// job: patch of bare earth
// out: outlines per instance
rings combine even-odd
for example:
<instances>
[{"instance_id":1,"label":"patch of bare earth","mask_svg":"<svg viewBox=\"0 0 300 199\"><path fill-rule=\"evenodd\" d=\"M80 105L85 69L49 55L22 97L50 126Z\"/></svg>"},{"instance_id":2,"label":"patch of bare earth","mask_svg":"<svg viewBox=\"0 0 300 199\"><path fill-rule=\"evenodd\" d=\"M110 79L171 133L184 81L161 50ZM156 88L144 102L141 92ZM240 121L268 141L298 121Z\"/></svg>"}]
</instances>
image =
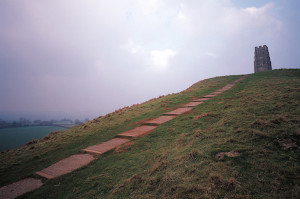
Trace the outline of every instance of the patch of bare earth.
<instances>
[{"instance_id":1,"label":"patch of bare earth","mask_svg":"<svg viewBox=\"0 0 300 199\"><path fill-rule=\"evenodd\" d=\"M114 153L119 153L126 152L130 146L131 146L135 143L131 142L126 142L128 143L124 143L123 145L116 147L116 150L115 148Z\"/></svg>"},{"instance_id":2,"label":"patch of bare earth","mask_svg":"<svg viewBox=\"0 0 300 199\"><path fill-rule=\"evenodd\" d=\"M209 178L212 184L211 183L212 188L220 187L221 188L226 189L228 190L233 189L235 188L237 183L235 178L233 177L231 177L227 180L226 180L220 175L211 175L210 178Z\"/></svg>"},{"instance_id":3,"label":"patch of bare earth","mask_svg":"<svg viewBox=\"0 0 300 199\"><path fill-rule=\"evenodd\" d=\"M201 118L206 116L210 113L203 113L203 114L195 116L194 117L193 119L196 120L199 118Z\"/></svg>"},{"instance_id":4,"label":"patch of bare earth","mask_svg":"<svg viewBox=\"0 0 300 199\"><path fill-rule=\"evenodd\" d=\"M278 139L278 144L285 150L287 150L291 148L298 148L298 145L290 139L280 139L279 141Z\"/></svg>"},{"instance_id":5,"label":"patch of bare earth","mask_svg":"<svg viewBox=\"0 0 300 199\"><path fill-rule=\"evenodd\" d=\"M195 135L194 133L194 137L198 137L202 135L202 132L205 133L211 130L211 128L207 128L209 129L205 129L201 130L201 129L196 130Z\"/></svg>"},{"instance_id":6,"label":"patch of bare earth","mask_svg":"<svg viewBox=\"0 0 300 199\"><path fill-rule=\"evenodd\" d=\"M228 152L221 152L216 155L216 158L220 160L221 160L225 157L223 156L232 157L236 157L242 155L237 151L232 151Z\"/></svg>"},{"instance_id":7,"label":"patch of bare earth","mask_svg":"<svg viewBox=\"0 0 300 199\"><path fill-rule=\"evenodd\" d=\"M171 101L161 101L161 107L163 107L167 105L167 103L173 102Z\"/></svg>"}]
</instances>

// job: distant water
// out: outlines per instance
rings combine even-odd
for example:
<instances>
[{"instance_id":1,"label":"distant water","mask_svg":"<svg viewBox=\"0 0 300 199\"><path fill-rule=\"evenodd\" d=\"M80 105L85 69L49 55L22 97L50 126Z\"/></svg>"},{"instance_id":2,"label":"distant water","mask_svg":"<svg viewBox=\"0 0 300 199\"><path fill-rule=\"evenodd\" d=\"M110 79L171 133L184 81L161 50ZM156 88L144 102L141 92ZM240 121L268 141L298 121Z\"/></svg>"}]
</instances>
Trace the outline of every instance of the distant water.
<instances>
[{"instance_id":1,"label":"distant water","mask_svg":"<svg viewBox=\"0 0 300 199\"><path fill-rule=\"evenodd\" d=\"M0 151L16 148L21 146L33 139L38 139L45 136L50 133L55 131L66 130L66 128L50 126L34 126L32 127L24 127L10 128L0 129Z\"/></svg>"}]
</instances>

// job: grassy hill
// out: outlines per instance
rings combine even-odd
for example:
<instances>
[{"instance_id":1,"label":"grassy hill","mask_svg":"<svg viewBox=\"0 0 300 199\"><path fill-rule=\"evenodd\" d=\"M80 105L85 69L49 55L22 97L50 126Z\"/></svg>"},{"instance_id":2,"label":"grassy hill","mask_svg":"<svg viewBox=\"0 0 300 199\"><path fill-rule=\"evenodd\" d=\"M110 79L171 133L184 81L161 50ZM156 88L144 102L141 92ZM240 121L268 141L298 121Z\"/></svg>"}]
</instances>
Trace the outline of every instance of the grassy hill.
<instances>
[{"instance_id":1,"label":"grassy hill","mask_svg":"<svg viewBox=\"0 0 300 199\"><path fill-rule=\"evenodd\" d=\"M233 88L218 96L194 108L192 112L180 116L159 126L152 132L144 137L132 141L124 146L101 155L89 165L69 174L47 181L45 185L34 191L26 194L21 198L300 198L300 160L299 156L300 136L300 70L294 70L277 70L248 75L246 79L236 84ZM212 92L239 78L241 76L227 76L213 78L201 81L182 92L165 96L150 100L144 103L130 106L62 132L57 132L43 138L34 143L29 143L20 148L0 153L0 186L8 184L29 176L42 169L89 146L109 140L119 133L137 126L141 124L144 119L155 118L172 109L190 101L192 97L199 97Z\"/></svg>"}]
</instances>

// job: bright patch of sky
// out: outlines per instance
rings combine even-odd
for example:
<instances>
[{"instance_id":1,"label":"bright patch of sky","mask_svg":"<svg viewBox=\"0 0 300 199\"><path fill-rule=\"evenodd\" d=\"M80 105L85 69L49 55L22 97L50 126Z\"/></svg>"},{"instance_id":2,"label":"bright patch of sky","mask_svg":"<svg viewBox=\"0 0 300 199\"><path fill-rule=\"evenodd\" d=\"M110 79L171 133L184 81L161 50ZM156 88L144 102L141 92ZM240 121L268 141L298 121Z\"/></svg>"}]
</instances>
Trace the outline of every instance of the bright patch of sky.
<instances>
[{"instance_id":1,"label":"bright patch of sky","mask_svg":"<svg viewBox=\"0 0 300 199\"><path fill-rule=\"evenodd\" d=\"M170 49L165 49L167 50L158 51L160 50L155 50L151 51L152 60L153 62L153 66L158 69L168 69L166 68L170 65L169 64L170 59L176 55L176 52L174 50Z\"/></svg>"}]
</instances>

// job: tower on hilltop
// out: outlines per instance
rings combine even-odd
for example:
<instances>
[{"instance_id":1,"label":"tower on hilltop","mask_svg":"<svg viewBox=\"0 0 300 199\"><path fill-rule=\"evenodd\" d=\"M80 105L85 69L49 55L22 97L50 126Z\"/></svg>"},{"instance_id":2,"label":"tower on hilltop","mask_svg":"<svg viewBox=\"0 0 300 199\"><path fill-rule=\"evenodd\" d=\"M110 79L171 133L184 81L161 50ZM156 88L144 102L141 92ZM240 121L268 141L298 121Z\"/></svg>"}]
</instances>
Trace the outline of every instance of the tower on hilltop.
<instances>
[{"instance_id":1,"label":"tower on hilltop","mask_svg":"<svg viewBox=\"0 0 300 199\"><path fill-rule=\"evenodd\" d=\"M255 47L254 65L254 71L255 73L263 71L272 70L272 68L269 54L268 47L266 45L262 45L264 46Z\"/></svg>"}]
</instances>

